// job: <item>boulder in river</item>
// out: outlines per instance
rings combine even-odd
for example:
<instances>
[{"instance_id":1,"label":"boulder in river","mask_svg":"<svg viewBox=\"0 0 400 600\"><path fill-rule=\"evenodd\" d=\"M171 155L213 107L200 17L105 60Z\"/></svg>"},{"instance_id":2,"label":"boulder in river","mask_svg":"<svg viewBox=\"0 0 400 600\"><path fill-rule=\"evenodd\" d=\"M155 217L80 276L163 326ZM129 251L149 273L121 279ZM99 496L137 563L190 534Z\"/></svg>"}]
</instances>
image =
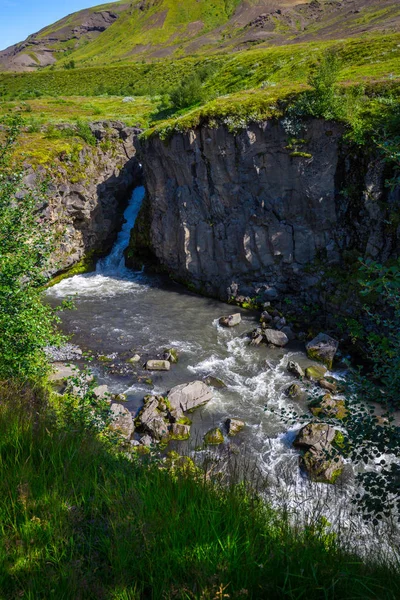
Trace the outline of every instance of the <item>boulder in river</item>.
<instances>
[{"instance_id":1,"label":"boulder in river","mask_svg":"<svg viewBox=\"0 0 400 600\"><path fill-rule=\"evenodd\" d=\"M326 375L327 369L322 365L313 365L306 368L305 373L306 378L312 381L319 382L322 378L323 380L325 373Z\"/></svg>"},{"instance_id":2,"label":"boulder in river","mask_svg":"<svg viewBox=\"0 0 400 600\"><path fill-rule=\"evenodd\" d=\"M173 440L186 440L190 438L190 432L191 430L190 425L179 423L177 422L172 424L170 432L171 438Z\"/></svg>"},{"instance_id":3,"label":"boulder in river","mask_svg":"<svg viewBox=\"0 0 400 600\"><path fill-rule=\"evenodd\" d=\"M139 354L136 354L129 359L128 358L128 362L132 364L136 364L136 363L140 362L141 358Z\"/></svg>"},{"instance_id":4,"label":"boulder in river","mask_svg":"<svg viewBox=\"0 0 400 600\"><path fill-rule=\"evenodd\" d=\"M305 377L305 374L303 370L298 363L293 361L289 361L287 368L288 372L292 374L301 379Z\"/></svg>"},{"instance_id":5,"label":"boulder in river","mask_svg":"<svg viewBox=\"0 0 400 600\"><path fill-rule=\"evenodd\" d=\"M299 398L301 397L302 391L299 385L295 383L293 383L285 389L285 395L290 398L294 399Z\"/></svg>"},{"instance_id":6,"label":"boulder in river","mask_svg":"<svg viewBox=\"0 0 400 600\"><path fill-rule=\"evenodd\" d=\"M154 439L158 441L168 441L169 437L169 427L170 425L166 408L163 397L155 396L146 396L144 401L145 403L136 420L136 424L138 429L150 435Z\"/></svg>"},{"instance_id":7,"label":"boulder in river","mask_svg":"<svg viewBox=\"0 0 400 600\"><path fill-rule=\"evenodd\" d=\"M337 438L341 436L339 432L329 425L320 423L309 423L300 430L294 442L294 447L301 449L303 453L300 459L300 464L307 472L313 481L327 483L334 483L343 470L344 464L343 459L334 445Z\"/></svg>"},{"instance_id":8,"label":"boulder in river","mask_svg":"<svg viewBox=\"0 0 400 600\"><path fill-rule=\"evenodd\" d=\"M224 327L233 327L239 325L241 322L241 315L240 313L236 313L231 315L222 317L219 320L219 324Z\"/></svg>"},{"instance_id":9,"label":"boulder in river","mask_svg":"<svg viewBox=\"0 0 400 600\"><path fill-rule=\"evenodd\" d=\"M118 431L126 440L130 440L134 432L135 428L133 419L132 415L128 409L119 404L113 403L110 408L110 412L111 420L110 429L114 431Z\"/></svg>"},{"instance_id":10,"label":"boulder in river","mask_svg":"<svg viewBox=\"0 0 400 600\"><path fill-rule=\"evenodd\" d=\"M261 315L260 320L261 323L268 323L272 322L273 318L269 313L268 311L264 310Z\"/></svg>"},{"instance_id":11,"label":"boulder in river","mask_svg":"<svg viewBox=\"0 0 400 600\"><path fill-rule=\"evenodd\" d=\"M148 360L146 364L146 369L150 371L169 371L171 366L170 362L166 360Z\"/></svg>"},{"instance_id":12,"label":"boulder in river","mask_svg":"<svg viewBox=\"0 0 400 600\"><path fill-rule=\"evenodd\" d=\"M200 406L205 404L212 399L213 395L212 391L203 381L195 381L190 383L178 385L171 389L168 395L168 401L172 412L173 411L184 412L193 410Z\"/></svg>"},{"instance_id":13,"label":"boulder in river","mask_svg":"<svg viewBox=\"0 0 400 600\"><path fill-rule=\"evenodd\" d=\"M332 369L333 361L339 345L338 341L326 334L321 333L306 345L307 354L311 359L319 361L326 365L328 369Z\"/></svg>"},{"instance_id":14,"label":"boulder in river","mask_svg":"<svg viewBox=\"0 0 400 600\"><path fill-rule=\"evenodd\" d=\"M220 428L214 428L206 433L204 437L204 441L206 445L219 445L223 443L224 441L224 437L222 432Z\"/></svg>"},{"instance_id":15,"label":"boulder in river","mask_svg":"<svg viewBox=\"0 0 400 600\"><path fill-rule=\"evenodd\" d=\"M233 437L239 433L245 426L245 425L244 421L238 419L234 419L228 418L225 422L225 426L227 433L229 437Z\"/></svg>"},{"instance_id":16,"label":"boulder in river","mask_svg":"<svg viewBox=\"0 0 400 600\"><path fill-rule=\"evenodd\" d=\"M275 346L282 347L286 346L289 342L288 337L283 332L271 329L267 329L264 331L264 335L266 342Z\"/></svg>"},{"instance_id":17,"label":"boulder in river","mask_svg":"<svg viewBox=\"0 0 400 600\"><path fill-rule=\"evenodd\" d=\"M179 359L178 351L177 350L173 348L168 348L170 349L165 349L164 352L163 356L164 360L168 361L172 364L174 364L178 363Z\"/></svg>"},{"instance_id":18,"label":"boulder in river","mask_svg":"<svg viewBox=\"0 0 400 600\"><path fill-rule=\"evenodd\" d=\"M337 384L326 379L320 379L318 383L321 388L328 391L329 392L335 394L337 391Z\"/></svg>"},{"instance_id":19,"label":"boulder in river","mask_svg":"<svg viewBox=\"0 0 400 600\"><path fill-rule=\"evenodd\" d=\"M323 398L314 400L310 404L310 410L314 416L331 418L335 418L341 420L345 419L348 415L348 410L346 406L345 400L340 398L338 399L333 398L330 394L325 394Z\"/></svg>"}]
</instances>

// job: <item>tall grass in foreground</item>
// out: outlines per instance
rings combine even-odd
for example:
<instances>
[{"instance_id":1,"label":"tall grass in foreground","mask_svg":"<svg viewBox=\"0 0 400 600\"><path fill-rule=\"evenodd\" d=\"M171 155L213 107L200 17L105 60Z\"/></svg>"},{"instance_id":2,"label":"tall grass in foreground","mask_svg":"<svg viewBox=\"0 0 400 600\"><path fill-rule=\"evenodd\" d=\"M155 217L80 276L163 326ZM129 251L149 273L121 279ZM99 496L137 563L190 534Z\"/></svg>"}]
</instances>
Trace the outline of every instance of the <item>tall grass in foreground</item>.
<instances>
[{"instance_id":1,"label":"tall grass in foreground","mask_svg":"<svg viewBox=\"0 0 400 600\"><path fill-rule=\"evenodd\" d=\"M301 531L292 529L283 515L278 515L241 485L219 486L193 468L162 469L156 461L131 461L73 421L64 418L62 425L45 402L30 391L1 387L0 392L0 599L22 598L32 600L95 599L132 600L142 598L221 599L225 598L356 599L397 599L400 595L400 574L390 567L363 563L359 558L341 551L333 536L317 523Z\"/></svg>"}]
</instances>

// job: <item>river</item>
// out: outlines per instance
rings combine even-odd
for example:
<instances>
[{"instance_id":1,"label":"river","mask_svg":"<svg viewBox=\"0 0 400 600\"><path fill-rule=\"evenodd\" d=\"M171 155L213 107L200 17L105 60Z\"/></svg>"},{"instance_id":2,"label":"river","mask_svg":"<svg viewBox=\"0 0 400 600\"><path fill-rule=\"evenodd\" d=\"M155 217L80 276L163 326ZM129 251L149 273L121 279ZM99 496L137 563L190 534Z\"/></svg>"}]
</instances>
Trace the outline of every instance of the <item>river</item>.
<instances>
[{"instance_id":1,"label":"river","mask_svg":"<svg viewBox=\"0 0 400 600\"><path fill-rule=\"evenodd\" d=\"M299 467L299 455L291 446L300 422L289 428L279 411L293 406L283 391L296 380L286 371L287 360L295 360L304 366L308 361L300 342L292 342L284 349L250 346L245 334L256 326L260 314L234 308L242 313L242 322L238 327L227 329L218 326L218 317L232 313L234 307L194 294L167 278L128 270L125 266L123 252L126 247L144 195L144 188L136 188L125 214L125 223L109 256L99 261L95 272L66 279L48 290L47 297L54 306L67 297L74 297L76 309L62 313L62 328L73 337L72 341L95 356L108 356L107 360L94 360L92 366L100 384L107 384L113 393L124 393L127 397L126 406L135 414L141 408L144 396L149 393L164 394L175 385L212 375L222 380L227 387L215 390L214 399L191 415L193 422L191 438L186 442L174 442L170 447L189 454L200 460L211 453L217 464L225 462L231 457L240 462L256 481L273 504L284 506L305 521L315 522L319 517L326 517L336 531L340 530L346 544L357 542L358 549L371 545L371 528L352 512L350 500L354 493L354 478L351 465L347 463L343 476L336 485L312 484ZM226 441L224 445L213 450L201 448L204 433L213 427L221 425L228 417L244 420L247 427L236 437ZM154 358L170 346L179 350L179 362L167 373L146 373L141 368L148 358ZM137 352L142 358L136 369L126 368L126 358ZM294 408L300 415L307 411L307 402L296 402Z\"/></svg>"}]
</instances>

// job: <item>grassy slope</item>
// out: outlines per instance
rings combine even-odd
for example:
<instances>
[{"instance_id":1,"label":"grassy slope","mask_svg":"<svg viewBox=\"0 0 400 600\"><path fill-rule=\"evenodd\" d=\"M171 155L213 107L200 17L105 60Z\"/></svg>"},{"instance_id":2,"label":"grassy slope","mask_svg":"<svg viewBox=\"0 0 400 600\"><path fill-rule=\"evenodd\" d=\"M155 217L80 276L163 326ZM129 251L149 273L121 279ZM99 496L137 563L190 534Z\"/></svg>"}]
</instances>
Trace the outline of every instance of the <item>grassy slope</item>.
<instances>
[{"instance_id":1,"label":"grassy slope","mask_svg":"<svg viewBox=\"0 0 400 600\"><path fill-rule=\"evenodd\" d=\"M22 597L31 600L76 600L190 599L215 600L221 598L339 600L395 600L400 595L400 577L394 570L365 563L338 548L335 538L316 522L303 531L291 530L285 519L239 487L213 485L187 463L186 471L160 470L156 462L143 465L129 462L82 425L82 408L73 411L69 405L56 415L28 391L8 390L3 387L0 391L0 597L5 600Z\"/></svg>"}]
</instances>

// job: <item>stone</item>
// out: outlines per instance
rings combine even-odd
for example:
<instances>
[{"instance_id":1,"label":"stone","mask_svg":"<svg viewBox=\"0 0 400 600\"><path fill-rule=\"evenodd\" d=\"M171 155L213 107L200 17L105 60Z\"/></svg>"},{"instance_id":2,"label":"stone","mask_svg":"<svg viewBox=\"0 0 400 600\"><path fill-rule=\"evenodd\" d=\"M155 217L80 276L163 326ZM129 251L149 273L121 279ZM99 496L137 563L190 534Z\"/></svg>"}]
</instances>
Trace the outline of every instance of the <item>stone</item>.
<instances>
[{"instance_id":1,"label":"stone","mask_svg":"<svg viewBox=\"0 0 400 600\"><path fill-rule=\"evenodd\" d=\"M154 441L150 435L147 434L140 438L139 443L141 445L147 447L151 446L154 442Z\"/></svg>"},{"instance_id":2,"label":"stone","mask_svg":"<svg viewBox=\"0 0 400 600\"><path fill-rule=\"evenodd\" d=\"M325 367L321 365L313 365L306 368L305 373L306 378L312 381L318 382L322 379L323 379L325 374L327 371L326 367Z\"/></svg>"},{"instance_id":3,"label":"stone","mask_svg":"<svg viewBox=\"0 0 400 600\"><path fill-rule=\"evenodd\" d=\"M226 429L227 433L229 437L232 437L238 434L245 426L245 422L241 420L228 418L225 422L224 425Z\"/></svg>"},{"instance_id":4,"label":"stone","mask_svg":"<svg viewBox=\"0 0 400 600\"><path fill-rule=\"evenodd\" d=\"M300 458L300 464L308 473L312 481L322 483L334 484L343 471L344 463L343 459L337 451L333 450L328 457L325 451L312 447Z\"/></svg>"},{"instance_id":5,"label":"stone","mask_svg":"<svg viewBox=\"0 0 400 600\"><path fill-rule=\"evenodd\" d=\"M166 360L148 360L146 364L146 369L150 371L169 371L171 366L170 362Z\"/></svg>"},{"instance_id":6,"label":"stone","mask_svg":"<svg viewBox=\"0 0 400 600\"><path fill-rule=\"evenodd\" d=\"M173 440L186 440L190 438L190 433L191 429L190 425L178 423L177 422L172 424L170 432L171 438Z\"/></svg>"},{"instance_id":7,"label":"stone","mask_svg":"<svg viewBox=\"0 0 400 600\"><path fill-rule=\"evenodd\" d=\"M98 386L93 389L93 393L99 401L100 400L106 400L111 402L111 398L108 386L106 385L100 385L102 386Z\"/></svg>"},{"instance_id":8,"label":"stone","mask_svg":"<svg viewBox=\"0 0 400 600\"><path fill-rule=\"evenodd\" d=\"M284 333L290 341L294 340L296 337L290 326L286 325L281 329L282 333Z\"/></svg>"},{"instance_id":9,"label":"stone","mask_svg":"<svg viewBox=\"0 0 400 600\"><path fill-rule=\"evenodd\" d=\"M143 431L148 434L154 439L158 441L167 441L169 437L169 422L167 418L167 413L161 410L160 409L160 402L163 403L163 397L149 396L145 398L145 404L143 408L140 412L136 420L137 426L138 429Z\"/></svg>"},{"instance_id":10,"label":"stone","mask_svg":"<svg viewBox=\"0 0 400 600\"><path fill-rule=\"evenodd\" d=\"M222 432L220 428L214 428L206 433L204 437L204 441L206 445L219 445L223 443L224 441L224 437Z\"/></svg>"},{"instance_id":11,"label":"stone","mask_svg":"<svg viewBox=\"0 0 400 600\"><path fill-rule=\"evenodd\" d=\"M209 386L218 389L222 389L227 387L225 383L220 379L216 377L212 376L208 376L204 379L204 383Z\"/></svg>"},{"instance_id":12,"label":"stone","mask_svg":"<svg viewBox=\"0 0 400 600\"><path fill-rule=\"evenodd\" d=\"M294 375L300 379L304 378L305 374L303 370L298 363L293 361L289 361L287 368L288 372Z\"/></svg>"},{"instance_id":13,"label":"stone","mask_svg":"<svg viewBox=\"0 0 400 600\"><path fill-rule=\"evenodd\" d=\"M127 361L133 364L137 364L136 363L140 362L141 358L140 355L136 354Z\"/></svg>"},{"instance_id":14,"label":"stone","mask_svg":"<svg viewBox=\"0 0 400 600\"><path fill-rule=\"evenodd\" d=\"M125 394L122 393L114 395L113 399L117 402L126 402L127 400L127 396Z\"/></svg>"},{"instance_id":15,"label":"stone","mask_svg":"<svg viewBox=\"0 0 400 600\"><path fill-rule=\"evenodd\" d=\"M221 326L228 327L233 327L239 325L241 322L241 315L240 313L236 313L228 316L222 317L219 319L219 323Z\"/></svg>"},{"instance_id":16,"label":"stone","mask_svg":"<svg viewBox=\"0 0 400 600\"><path fill-rule=\"evenodd\" d=\"M345 399L334 399L330 394L326 394L322 399L313 400L310 404L310 410L314 416L330 418L335 418L341 420L345 419L348 415L348 411L346 407Z\"/></svg>"},{"instance_id":17,"label":"stone","mask_svg":"<svg viewBox=\"0 0 400 600\"><path fill-rule=\"evenodd\" d=\"M273 318L268 312L267 310L263 311L260 318L260 322L263 323L268 323L272 322Z\"/></svg>"},{"instance_id":18,"label":"stone","mask_svg":"<svg viewBox=\"0 0 400 600\"><path fill-rule=\"evenodd\" d=\"M171 348L164 350L163 356L164 360L168 361L172 364L174 364L178 363L179 359L178 352L175 348Z\"/></svg>"},{"instance_id":19,"label":"stone","mask_svg":"<svg viewBox=\"0 0 400 600\"><path fill-rule=\"evenodd\" d=\"M264 336L266 340L266 342L275 346L282 347L286 346L289 342L289 340L285 334L283 332L275 330L270 329L266 329L264 332Z\"/></svg>"},{"instance_id":20,"label":"stone","mask_svg":"<svg viewBox=\"0 0 400 600\"><path fill-rule=\"evenodd\" d=\"M318 449L325 450L329 448L334 441L336 432L334 428L327 424L319 423L310 423L301 428L301 429L297 435L293 445L298 448L309 448L313 447Z\"/></svg>"},{"instance_id":21,"label":"stone","mask_svg":"<svg viewBox=\"0 0 400 600\"><path fill-rule=\"evenodd\" d=\"M333 365L333 361L339 345L338 341L326 334L321 333L306 345L307 355L312 359L323 363L329 369L331 369Z\"/></svg>"},{"instance_id":22,"label":"stone","mask_svg":"<svg viewBox=\"0 0 400 600\"><path fill-rule=\"evenodd\" d=\"M334 394L337 392L337 387L336 383L331 382L325 379L321 379L318 383L321 388L330 392Z\"/></svg>"},{"instance_id":23,"label":"stone","mask_svg":"<svg viewBox=\"0 0 400 600\"><path fill-rule=\"evenodd\" d=\"M119 432L126 440L130 440L135 430L134 422L132 415L128 409L119 404L113 403L110 408L110 412L111 422L109 427L113 431Z\"/></svg>"},{"instance_id":24,"label":"stone","mask_svg":"<svg viewBox=\"0 0 400 600\"><path fill-rule=\"evenodd\" d=\"M183 412L190 411L195 409L211 400L213 396L212 390L202 381L195 381L190 383L178 385L171 389L168 395L168 401L172 410Z\"/></svg>"},{"instance_id":25,"label":"stone","mask_svg":"<svg viewBox=\"0 0 400 600\"><path fill-rule=\"evenodd\" d=\"M290 398L294 399L300 397L302 393L301 389L299 385L294 383L289 386L289 387L285 389L285 395Z\"/></svg>"},{"instance_id":26,"label":"stone","mask_svg":"<svg viewBox=\"0 0 400 600\"><path fill-rule=\"evenodd\" d=\"M62 363L54 363L52 369L53 367L53 372L49 375L48 380L55 383L55 384L60 383L66 383L69 378L78 376L80 372L78 368L72 365L66 365Z\"/></svg>"}]
</instances>

